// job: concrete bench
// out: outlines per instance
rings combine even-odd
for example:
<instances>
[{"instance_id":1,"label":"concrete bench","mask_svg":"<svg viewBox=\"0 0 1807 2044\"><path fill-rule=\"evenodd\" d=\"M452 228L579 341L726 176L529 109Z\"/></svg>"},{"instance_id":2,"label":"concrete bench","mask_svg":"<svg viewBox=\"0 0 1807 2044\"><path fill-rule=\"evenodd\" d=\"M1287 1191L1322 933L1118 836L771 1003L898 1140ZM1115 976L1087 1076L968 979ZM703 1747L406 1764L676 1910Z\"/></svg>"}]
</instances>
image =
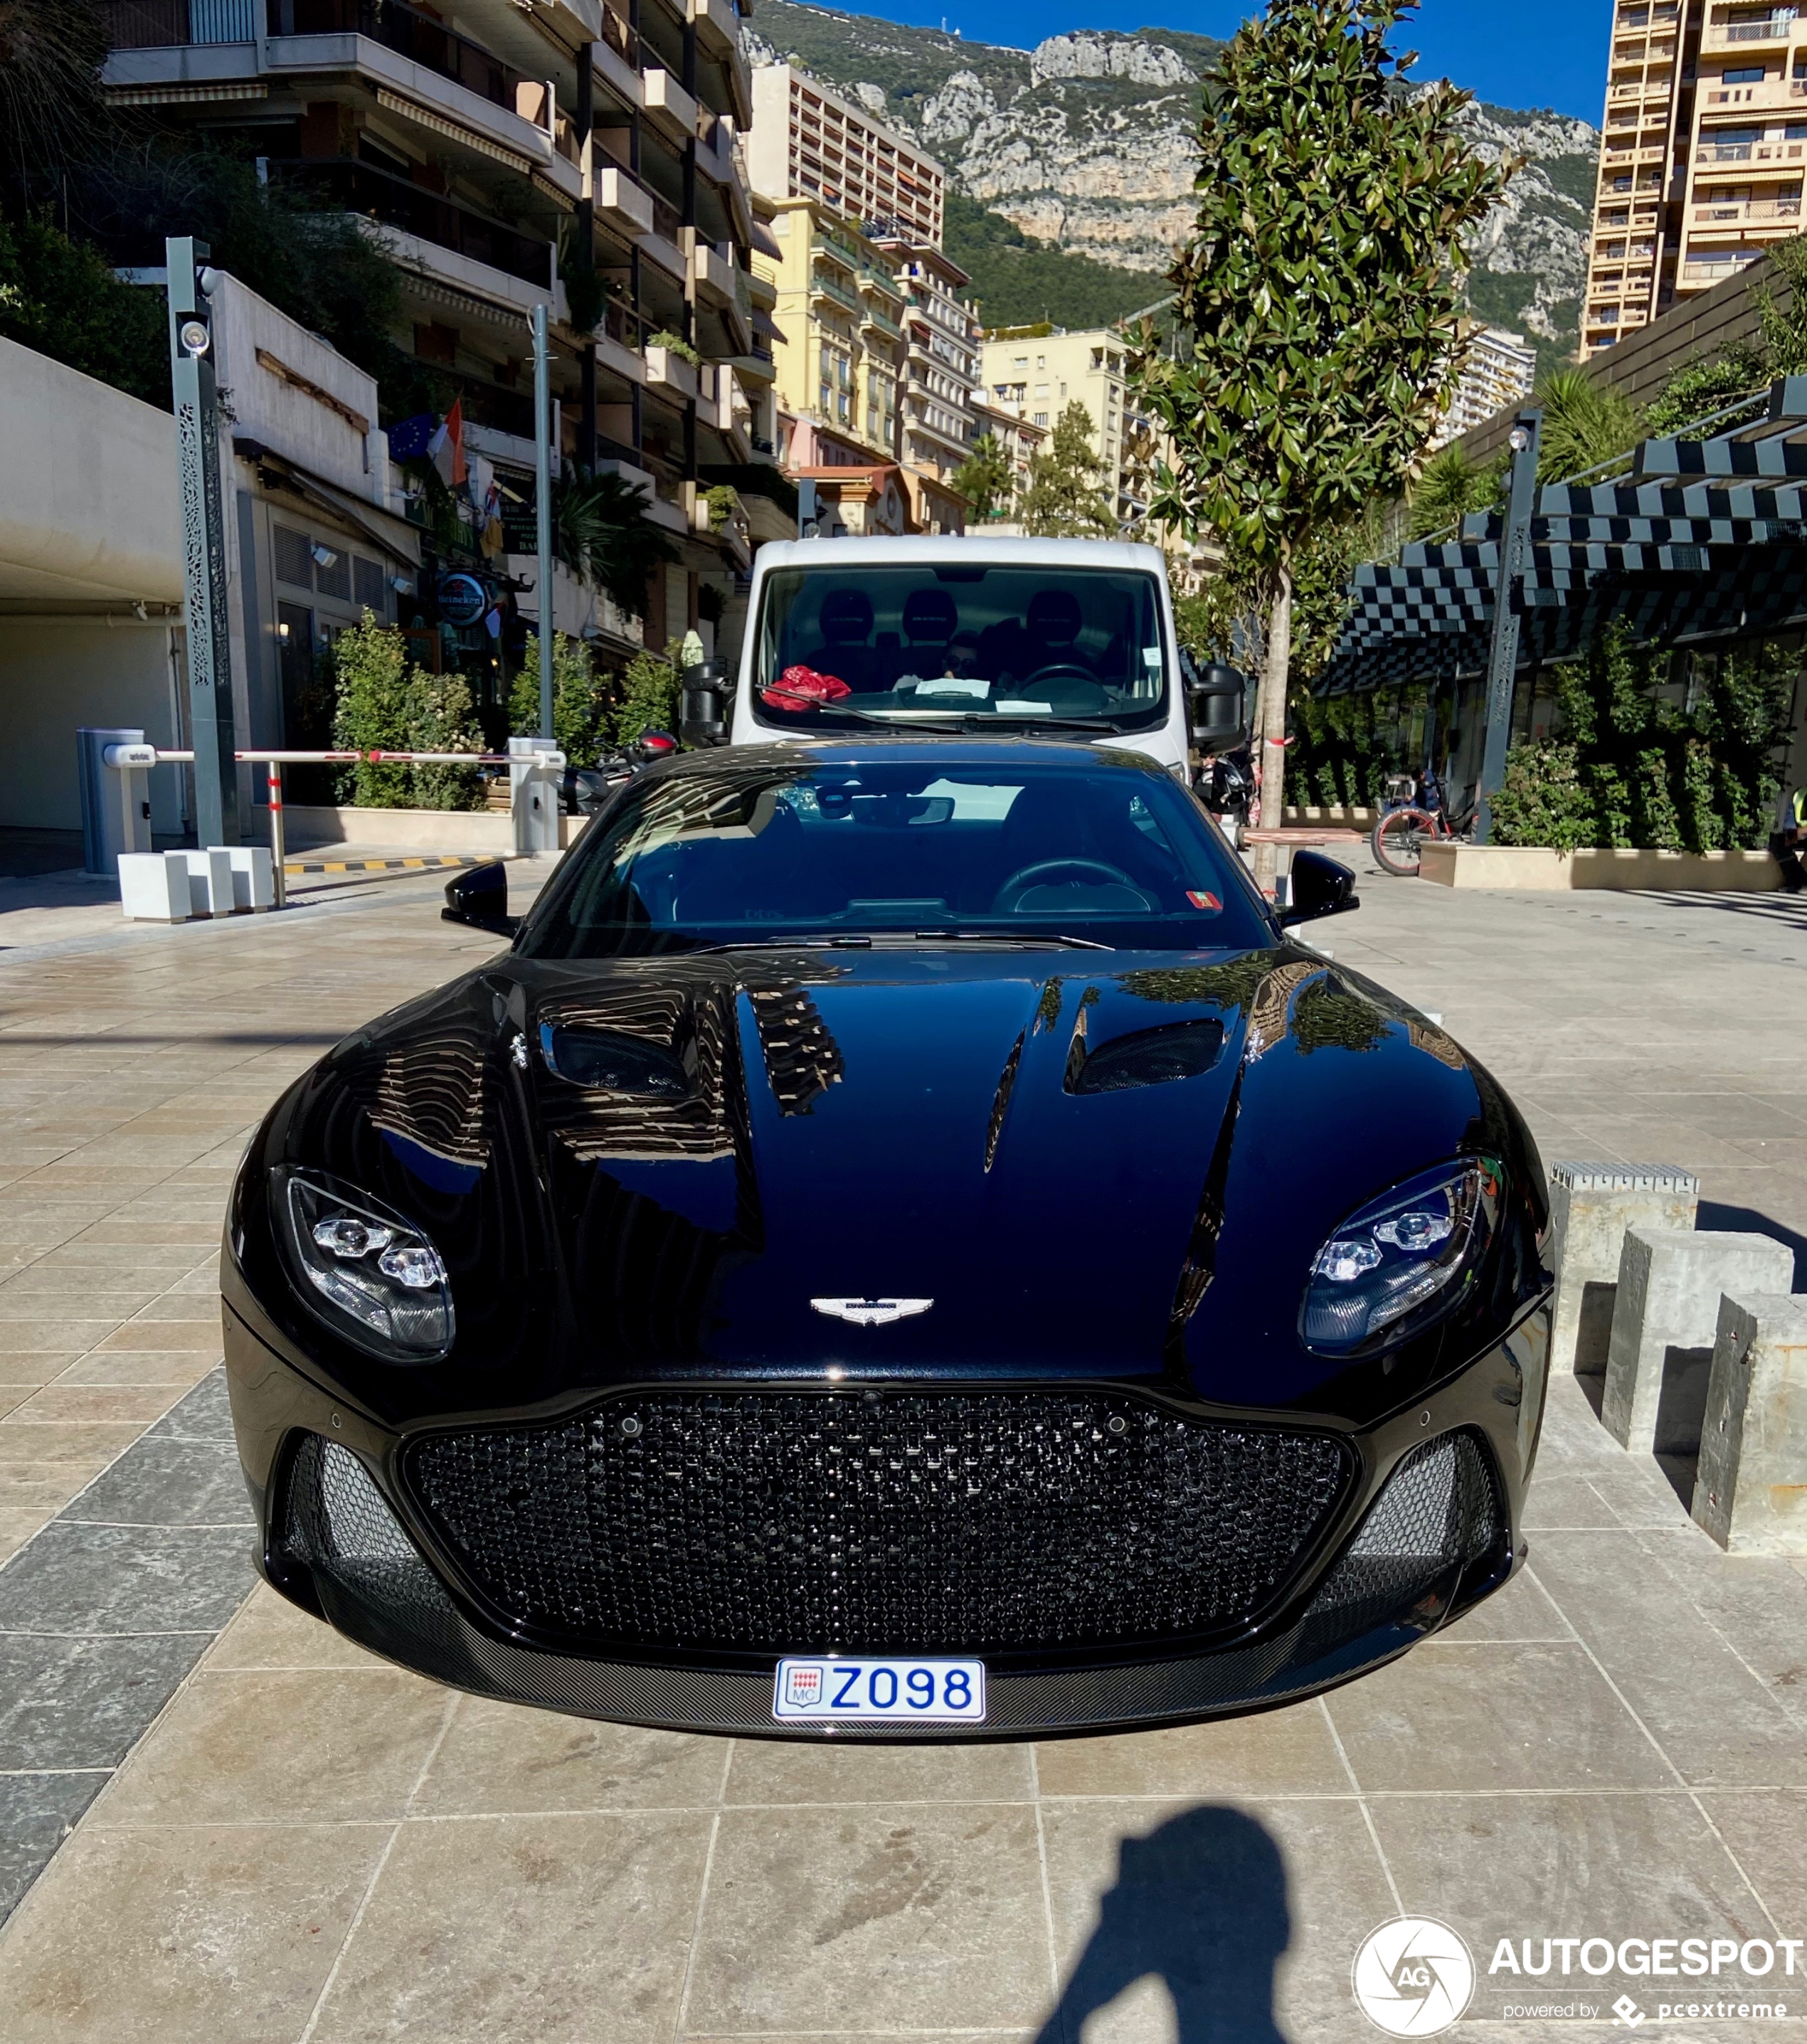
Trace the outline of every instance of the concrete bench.
<instances>
[{"instance_id":1,"label":"concrete bench","mask_svg":"<svg viewBox=\"0 0 1807 2044\"><path fill-rule=\"evenodd\" d=\"M1621 1254L1600 1416L1609 1432L1628 1450L1690 1457L1698 1450L1722 1294L1786 1293L1793 1282L1794 1252L1788 1246L1759 1234L1628 1228Z\"/></svg>"},{"instance_id":2,"label":"concrete bench","mask_svg":"<svg viewBox=\"0 0 1807 2044\"><path fill-rule=\"evenodd\" d=\"M1551 1258L1556 1273L1551 1365L1552 1373L1597 1374L1606 1367L1622 1246L1628 1229L1693 1230L1698 1201L1698 1180L1694 1174L1671 1167L1559 1161L1551 1166Z\"/></svg>"},{"instance_id":3,"label":"concrete bench","mask_svg":"<svg viewBox=\"0 0 1807 2044\"><path fill-rule=\"evenodd\" d=\"M1724 1549L1741 1555L1807 1555L1807 1297L1749 1292L1720 1299L1692 1512L1693 1519Z\"/></svg>"}]
</instances>

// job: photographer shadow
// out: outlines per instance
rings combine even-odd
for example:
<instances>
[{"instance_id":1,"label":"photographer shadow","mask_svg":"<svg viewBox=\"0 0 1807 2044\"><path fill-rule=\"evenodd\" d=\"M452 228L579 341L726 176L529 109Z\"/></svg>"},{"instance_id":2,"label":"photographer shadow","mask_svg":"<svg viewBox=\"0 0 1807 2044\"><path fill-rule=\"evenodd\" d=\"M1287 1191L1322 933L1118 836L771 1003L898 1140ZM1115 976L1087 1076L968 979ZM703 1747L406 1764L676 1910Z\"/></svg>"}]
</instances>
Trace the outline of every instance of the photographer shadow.
<instances>
[{"instance_id":1,"label":"photographer shadow","mask_svg":"<svg viewBox=\"0 0 1807 2044\"><path fill-rule=\"evenodd\" d=\"M1151 1978L1164 1983L1174 2005L1176 2044L1286 2044L1275 2020L1273 2000L1275 1967L1291 1940L1286 1872L1278 1846L1260 1823L1236 1809L1206 1804L1172 1818L1146 1836L1121 1840L1117 1883L1102 1896L1098 1923L1035 2044L1081 2044L1085 2023L1139 1982Z\"/></svg>"}]
</instances>

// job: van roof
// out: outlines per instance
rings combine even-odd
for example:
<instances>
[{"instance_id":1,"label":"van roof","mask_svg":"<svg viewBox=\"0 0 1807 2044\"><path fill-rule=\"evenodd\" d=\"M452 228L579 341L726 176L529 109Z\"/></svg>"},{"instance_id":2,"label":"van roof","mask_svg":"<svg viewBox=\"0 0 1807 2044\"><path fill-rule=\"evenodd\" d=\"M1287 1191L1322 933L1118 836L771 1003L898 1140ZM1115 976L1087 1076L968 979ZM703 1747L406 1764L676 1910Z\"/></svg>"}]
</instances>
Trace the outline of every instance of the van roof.
<instances>
[{"instance_id":1,"label":"van roof","mask_svg":"<svg viewBox=\"0 0 1807 2044\"><path fill-rule=\"evenodd\" d=\"M888 563L925 567L940 563L1105 569L1164 574L1165 561L1159 549L1150 544L1109 540L920 536L900 537L857 536L767 543L759 549L755 565L762 570L800 566L871 567Z\"/></svg>"}]
</instances>

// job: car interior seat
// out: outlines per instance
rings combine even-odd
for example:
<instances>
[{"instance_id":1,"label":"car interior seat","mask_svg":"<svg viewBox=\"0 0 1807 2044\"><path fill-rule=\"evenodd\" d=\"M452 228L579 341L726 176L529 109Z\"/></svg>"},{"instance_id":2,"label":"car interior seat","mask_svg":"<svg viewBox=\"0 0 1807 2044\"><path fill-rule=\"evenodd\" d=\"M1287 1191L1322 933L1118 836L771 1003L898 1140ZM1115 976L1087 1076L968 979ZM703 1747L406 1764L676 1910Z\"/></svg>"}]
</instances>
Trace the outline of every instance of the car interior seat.
<instances>
[{"instance_id":1,"label":"car interior seat","mask_svg":"<svg viewBox=\"0 0 1807 2044\"><path fill-rule=\"evenodd\" d=\"M821 608L821 647L812 663L820 671L836 675L856 692L870 689L874 685L873 655L869 643L874 624L874 609L869 596L859 589L836 589L827 593Z\"/></svg>"}]
</instances>

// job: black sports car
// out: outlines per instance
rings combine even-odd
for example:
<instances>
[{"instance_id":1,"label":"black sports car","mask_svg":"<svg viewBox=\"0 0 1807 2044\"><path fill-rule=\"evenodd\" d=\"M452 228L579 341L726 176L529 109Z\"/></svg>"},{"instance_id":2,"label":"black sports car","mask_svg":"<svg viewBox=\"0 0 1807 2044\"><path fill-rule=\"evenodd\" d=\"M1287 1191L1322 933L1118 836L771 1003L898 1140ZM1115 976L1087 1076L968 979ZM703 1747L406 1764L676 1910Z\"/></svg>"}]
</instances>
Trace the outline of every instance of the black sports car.
<instances>
[{"instance_id":1,"label":"black sports car","mask_svg":"<svg viewBox=\"0 0 1807 2044\"><path fill-rule=\"evenodd\" d=\"M1297 856L1292 905L1276 918L1186 790L1145 759L1068 742L873 738L686 755L633 780L598 817L517 929L496 866L453 882L447 915L513 937L490 962L349 1036L279 1100L251 1145L228 1219L225 1325L233 1412L271 1583L375 1650L467 1689L608 1719L745 1735L992 1737L1178 1720L1298 1697L1387 1660L1505 1582L1522 1557L1517 1520L1544 1403L1548 1318L1543 1173L1523 1122L1494 1081L1430 1020L1280 927L1354 906L1351 875L1313 853Z\"/></svg>"}]
</instances>

